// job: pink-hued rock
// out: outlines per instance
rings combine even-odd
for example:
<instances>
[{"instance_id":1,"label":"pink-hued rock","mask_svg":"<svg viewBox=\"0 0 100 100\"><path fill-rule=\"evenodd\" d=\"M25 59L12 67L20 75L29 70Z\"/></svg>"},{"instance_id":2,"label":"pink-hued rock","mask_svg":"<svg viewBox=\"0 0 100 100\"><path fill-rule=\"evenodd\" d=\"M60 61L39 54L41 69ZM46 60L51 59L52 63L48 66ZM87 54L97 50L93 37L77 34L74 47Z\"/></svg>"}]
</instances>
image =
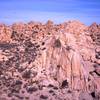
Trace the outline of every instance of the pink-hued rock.
<instances>
[{"instance_id":1,"label":"pink-hued rock","mask_svg":"<svg viewBox=\"0 0 100 100\"><path fill-rule=\"evenodd\" d=\"M100 25L99 25L95 23L93 23L93 24L89 26L89 31L94 34L97 33L99 33L100 31Z\"/></svg>"},{"instance_id":2,"label":"pink-hued rock","mask_svg":"<svg viewBox=\"0 0 100 100\"><path fill-rule=\"evenodd\" d=\"M0 42L10 42L11 40L11 36L12 32L11 28L3 24L1 24L0 27Z\"/></svg>"},{"instance_id":3,"label":"pink-hued rock","mask_svg":"<svg viewBox=\"0 0 100 100\"><path fill-rule=\"evenodd\" d=\"M86 30L87 32L88 27L79 21L73 20L75 21L70 21L63 23L65 27L66 32L74 34L77 36L78 35L85 33Z\"/></svg>"},{"instance_id":4,"label":"pink-hued rock","mask_svg":"<svg viewBox=\"0 0 100 100\"><path fill-rule=\"evenodd\" d=\"M95 68L96 73L100 75L100 65L97 65L99 66Z\"/></svg>"},{"instance_id":5,"label":"pink-hued rock","mask_svg":"<svg viewBox=\"0 0 100 100\"><path fill-rule=\"evenodd\" d=\"M52 81L53 81L55 77L57 81L61 83L63 80L67 79L68 83L69 83L69 87L71 87L71 88L76 90L81 89L83 90L83 88L86 89L86 85L85 80L87 80L87 76L85 75L87 75L83 65L82 64L82 60L79 53L77 51L77 47L75 43L75 39L72 35L65 33L67 34L59 33L59 35L56 35L50 38L50 40L48 40L48 42L46 47L47 47L46 51L44 51L44 52L41 59L43 59L42 63L43 61L42 67L45 68L46 68L47 74L48 79L52 79Z\"/></svg>"},{"instance_id":6,"label":"pink-hued rock","mask_svg":"<svg viewBox=\"0 0 100 100\"><path fill-rule=\"evenodd\" d=\"M81 94L80 92L79 99L80 100L93 100L92 96L87 92L82 92Z\"/></svg>"},{"instance_id":7,"label":"pink-hued rock","mask_svg":"<svg viewBox=\"0 0 100 100\"><path fill-rule=\"evenodd\" d=\"M90 35L95 43L98 45L100 45L100 24L93 23L93 24L88 27L88 32L89 30Z\"/></svg>"},{"instance_id":8,"label":"pink-hued rock","mask_svg":"<svg viewBox=\"0 0 100 100\"><path fill-rule=\"evenodd\" d=\"M100 59L98 59L97 58L96 63L100 65Z\"/></svg>"},{"instance_id":9,"label":"pink-hued rock","mask_svg":"<svg viewBox=\"0 0 100 100\"><path fill-rule=\"evenodd\" d=\"M96 52L99 53L100 51L100 47L98 47L97 49L96 47Z\"/></svg>"},{"instance_id":10,"label":"pink-hued rock","mask_svg":"<svg viewBox=\"0 0 100 100\"><path fill-rule=\"evenodd\" d=\"M100 29L100 25L94 24L90 26L89 27L78 21L70 21L59 24L54 24L50 19L47 23L35 22L32 21L28 23L15 23L9 26L3 25L5 24L0 24L0 99L11 100L12 99L19 100L23 99L27 100L38 100L42 99L53 100L84 100L82 99L90 100L99 98L100 88L99 84L100 76L100 66L99 68L100 62L99 58L100 56L100 44L99 46L100 41L99 37Z\"/></svg>"}]
</instances>

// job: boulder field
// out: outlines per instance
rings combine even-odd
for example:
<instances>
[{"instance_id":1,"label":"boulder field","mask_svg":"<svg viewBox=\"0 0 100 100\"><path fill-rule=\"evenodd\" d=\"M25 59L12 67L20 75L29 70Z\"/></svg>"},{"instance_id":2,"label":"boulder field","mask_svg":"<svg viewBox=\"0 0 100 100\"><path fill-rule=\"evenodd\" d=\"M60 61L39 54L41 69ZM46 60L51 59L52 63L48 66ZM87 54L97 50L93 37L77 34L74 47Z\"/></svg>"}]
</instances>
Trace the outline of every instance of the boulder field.
<instances>
[{"instance_id":1,"label":"boulder field","mask_svg":"<svg viewBox=\"0 0 100 100\"><path fill-rule=\"evenodd\" d=\"M74 21L70 21L59 24L55 24L51 21L49 20L48 22L44 24L39 22L20 23L15 23L11 25L0 24L0 100L100 100L100 24L93 23L92 25L88 26L87 26L80 22L75 20Z\"/></svg>"}]
</instances>

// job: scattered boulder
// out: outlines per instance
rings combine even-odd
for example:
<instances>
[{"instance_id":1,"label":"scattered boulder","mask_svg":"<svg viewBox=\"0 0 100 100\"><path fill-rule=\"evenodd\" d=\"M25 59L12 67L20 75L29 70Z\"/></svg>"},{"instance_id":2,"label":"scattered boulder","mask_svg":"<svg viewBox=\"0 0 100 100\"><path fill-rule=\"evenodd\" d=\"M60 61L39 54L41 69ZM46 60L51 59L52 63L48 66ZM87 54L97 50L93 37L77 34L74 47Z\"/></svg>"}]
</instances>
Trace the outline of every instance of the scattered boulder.
<instances>
[{"instance_id":1,"label":"scattered boulder","mask_svg":"<svg viewBox=\"0 0 100 100\"><path fill-rule=\"evenodd\" d=\"M28 93L32 93L37 91L38 90L37 87L29 86L28 85L26 89Z\"/></svg>"},{"instance_id":2,"label":"scattered boulder","mask_svg":"<svg viewBox=\"0 0 100 100\"><path fill-rule=\"evenodd\" d=\"M48 96L42 95L41 94L40 99L45 99L43 100L48 99Z\"/></svg>"},{"instance_id":3,"label":"scattered boulder","mask_svg":"<svg viewBox=\"0 0 100 100\"><path fill-rule=\"evenodd\" d=\"M81 94L80 92L79 99L80 100L93 100L92 96L88 93L86 92L82 92Z\"/></svg>"},{"instance_id":4,"label":"scattered boulder","mask_svg":"<svg viewBox=\"0 0 100 100\"><path fill-rule=\"evenodd\" d=\"M22 73L22 77L27 79L31 78L31 71L29 70L27 70Z\"/></svg>"}]
</instances>

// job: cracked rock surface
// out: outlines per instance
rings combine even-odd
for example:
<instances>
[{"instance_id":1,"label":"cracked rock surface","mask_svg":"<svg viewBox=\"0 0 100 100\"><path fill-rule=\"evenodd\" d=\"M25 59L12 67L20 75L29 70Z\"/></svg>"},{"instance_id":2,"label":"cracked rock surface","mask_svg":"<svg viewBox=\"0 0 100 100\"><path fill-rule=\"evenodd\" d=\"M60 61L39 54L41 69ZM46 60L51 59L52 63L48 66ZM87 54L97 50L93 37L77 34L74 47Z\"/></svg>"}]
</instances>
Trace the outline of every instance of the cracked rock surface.
<instances>
[{"instance_id":1,"label":"cracked rock surface","mask_svg":"<svg viewBox=\"0 0 100 100\"><path fill-rule=\"evenodd\" d=\"M100 25L99 25L95 23L89 26L87 26L82 23L78 21L70 21L59 24L55 24L51 21L49 21L45 24L33 22L30 22L26 24L22 23L15 23L10 26L3 24L0 25L0 100L100 100Z\"/></svg>"}]
</instances>

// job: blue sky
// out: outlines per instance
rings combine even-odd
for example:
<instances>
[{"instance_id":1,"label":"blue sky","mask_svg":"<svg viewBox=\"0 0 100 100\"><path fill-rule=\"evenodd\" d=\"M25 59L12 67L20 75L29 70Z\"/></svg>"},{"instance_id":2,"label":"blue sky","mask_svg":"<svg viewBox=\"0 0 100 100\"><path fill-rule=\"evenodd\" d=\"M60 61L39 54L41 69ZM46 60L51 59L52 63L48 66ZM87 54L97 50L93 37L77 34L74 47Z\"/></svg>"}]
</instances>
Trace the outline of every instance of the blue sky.
<instances>
[{"instance_id":1,"label":"blue sky","mask_svg":"<svg viewBox=\"0 0 100 100\"><path fill-rule=\"evenodd\" d=\"M38 21L45 22L49 19L55 21L53 22L58 23L70 20L79 20L84 23L88 25L94 22L100 23L100 0L0 0L0 22L3 23L12 24L14 22L21 22Z\"/></svg>"}]
</instances>

